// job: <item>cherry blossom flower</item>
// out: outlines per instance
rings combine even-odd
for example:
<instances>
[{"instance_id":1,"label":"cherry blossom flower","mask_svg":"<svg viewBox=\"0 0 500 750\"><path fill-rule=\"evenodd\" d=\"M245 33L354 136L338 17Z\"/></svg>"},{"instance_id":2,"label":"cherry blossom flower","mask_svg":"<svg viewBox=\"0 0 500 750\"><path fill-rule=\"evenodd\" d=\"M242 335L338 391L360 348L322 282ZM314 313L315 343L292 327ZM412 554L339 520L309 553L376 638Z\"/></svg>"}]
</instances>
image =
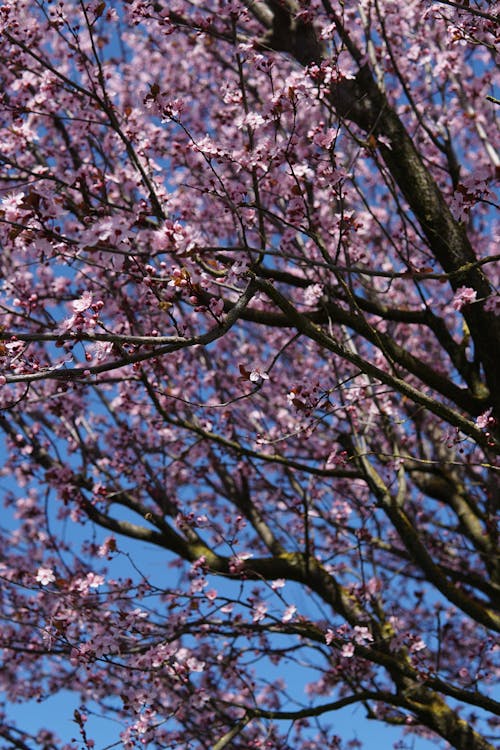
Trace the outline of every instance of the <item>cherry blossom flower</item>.
<instances>
[{"instance_id":1,"label":"cherry blossom flower","mask_svg":"<svg viewBox=\"0 0 500 750\"><path fill-rule=\"evenodd\" d=\"M413 654L414 653L421 651L427 648L426 644L423 639L419 637L420 638L412 639L410 646L410 650Z\"/></svg>"},{"instance_id":2,"label":"cherry blossom flower","mask_svg":"<svg viewBox=\"0 0 500 750\"><path fill-rule=\"evenodd\" d=\"M324 293L323 286L320 284L313 284L308 286L304 292L304 303L309 306L316 306L322 297Z\"/></svg>"},{"instance_id":3,"label":"cherry blossom flower","mask_svg":"<svg viewBox=\"0 0 500 750\"><path fill-rule=\"evenodd\" d=\"M253 607L252 621L256 623L260 622L264 619L268 609L267 603L263 602L257 602Z\"/></svg>"},{"instance_id":4,"label":"cherry blossom flower","mask_svg":"<svg viewBox=\"0 0 500 750\"><path fill-rule=\"evenodd\" d=\"M353 638L356 644L365 644L374 641L373 637L369 630L366 626L354 626L354 633Z\"/></svg>"},{"instance_id":5,"label":"cherry blossom flower","mask_svg":"<svg viewBox=\"0 0 500 750\"><path fill-rule=\"evenodd\" d=\"M484 304L484 310L500 316L500 294L492 295L487 298Z\"/></svg>"},{"instance_id":6,"label":"cherry blossom flower","mask_svg":"<svg viewBox=\"0 0 500 750\"><path fill-rule=\"evenodd\" d=\"M478 416L475 421L478 428L481 429L488 427L490 422L492 409L490 408L485 412Z\"/></svg>"},{"instance_id":7,"label":"cherry blossom flower","mask_svg":"<svg viewBox=\"0 0 500 750\"><path fill-rule=\"evenodd\" d=\"M259 368L255 368L249 372L249 380L252 382L258 383L264 380L269 380L269 374L261 369Z\"/></svg>"},{"instance_id":8,"label":"cherry blossom flower","mask_svg":"<svg viewBox=\"0 0 500 750\"><path fill-rule=\"evenodd\" d=\"M458 311L462 310L464 306L471 304L476 300L477 295L476 291L469 287L461 287L457 289L457 290L452 301L452 306L454 310Z\"/></svg>"},{"instance_id":9,"label":"cherry blossom flower","mask_svg":"<svg viewBox=\"0 0 500 750\"><path fill-rule=\"evenodd\" d=\"M281 620L284 624L285 623L292 621L297 611L297 607L292 604L287 607L283 613Z\"/></svg>"},{"instance_id":10,"label":"cherry blossom flower","mask_svg":"<svg viewBox=\"0 0 500 750\"><path fill-rule=\"evenodd\" d=\"M51 583L55 582L56 578L52 568L40 567L37 572L36 581L40 583L43 586L49 585Z\"/></svg>"},{"instance_id":11,"label":"cherry blossom flower","mask_svg":"<svg viewBox=\"0 0 500 750\"><path fill-rule=\"evenodd\" d=\"M271 587L273 590L277 590L283 588L286 584L286 583L285 579L276 579L271 583Z\"/></svg>"},{"instance_id":12,"label":"cherry blossom flower","mask_svg":"<svg viewBox=\"0 0 500 750\"><path fill-rule=\"evenodd\" d=\"M91 291L84 291L80 298L76 300L71 303L72 308L76 313L80 313L88 309L92 305L92 301L93 295Z\"/></svg>"},{"instance_id":13,"label":"cherry blossom flower","mask_svg":"<svg viewBox=\"0 0 500 750\"><path fill-rule=\"evenodd\" d=\"M341 651L342 656L349 659L353 657L355 652L355 648L353 643L347 643L342 646Z\"/></svg>"}]
</instances>

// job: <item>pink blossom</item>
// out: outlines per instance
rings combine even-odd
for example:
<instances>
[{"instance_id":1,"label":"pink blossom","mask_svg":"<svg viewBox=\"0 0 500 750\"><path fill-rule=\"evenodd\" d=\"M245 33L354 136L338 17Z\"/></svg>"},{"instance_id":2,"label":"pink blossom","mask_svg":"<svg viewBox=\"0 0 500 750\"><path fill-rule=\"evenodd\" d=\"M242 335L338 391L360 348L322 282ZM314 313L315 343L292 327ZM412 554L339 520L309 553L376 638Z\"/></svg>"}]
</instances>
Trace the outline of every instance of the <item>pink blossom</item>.
<instances>
[{"instance_id":1,"label":"pink blossom","mask_svg":"<svg viewBox=\"0 0 500 750\"><path fill-rule=\"evenodd\" d=\"M98 548L98 557L106 557L112 553L116 551L116 541L115 537L111 536L106 538L102 545Z\"/></svg>"},{"instance_id":2,"label":"pink blossom","mask_svg":"<svg viewBox=\"0 0 500 750\"><path fill-rule=\"evenodd\" d=\"M72 309L77 313L82 312L88 309L92 304L92 296L93 298L92 292L88 291L84 291L80 298L72 302Z\"/></svg>"},{"instance_id":3,"label":"pink blossom","mask_svg":"<svg viewBox=\"0 0 500 750\"><path fill-rule=\"evenodd\" d=\"M323 286L320 284L313 284L308 286L304 292L304 303L309 306L313 306L317 305L324 293Z\"/></svg>"},{"instance_id":4,"label":"pink blossom","mask_svg":"<svg viewBox=\"0 0 500 750\"><path fill-rule=\"evenodd\" d=\"M265 602L257 602L253 608L253 613L252 618L254 623L260 622L263 620L267 612L268 608Z\"/></svg>"},{"instance_id":5,"label":"pink blossom","mask_svg":"<svg viewBox=\"0 0 500 750\"><path fill-rule=\"evenodd\" d=\"M355 652L355 648L353 643L347 643L343 645L341 649L341 653L344 658L349 658L349 659L353 657Z\"/></svg>"},{"instance_id":6,"label":"pink blossom","mask_svg":"<svg viewBox=\"0 0 500 750\"><path fill-rule=\"evenodd\" d=\"M354 626L354 639L355 643L362 645L374 641L373 636L369 630L366 626Z\"/></svg>"},{"instance_id":7,"label":"pink blossom","mask_svg":"<svg viewBox=\"0 0 500 750\"><path fill-rule=\"evenodd\" d=\"M56 578L52 568L40 567L37 572L36 581L40 583L43 586L49 585L51 583L55 582Z\"/></svg>"},{"instance_id":8,"label":"pink blossom","mask_svg":"<svg viewBox=\"0 0 500 750\"><path fill-rule=\"evenodd\" d=\"M492 295L487 298L484 304L484 310L500 316L500 294Z\"/></svg>"},{"instance_id":9,"label":"pink blossom","mask_svg":"<svg viewBox=\"0 0 500 750\"><path fill-rule=\"evenodd\" d=\"M410 650L412 653L421 651L427 648L426 644L422 638L417 638L411 643L410 648Z\"/></svg>"},{"instance_id":10,"label":"pink blossom","mask_svg":"<svg viewBox=\"0 0 500 750\"><path fill-rule=\"evenodd\" d=\"M267 372L264 371L259 368L254 368L249 375L249 379L251 382L258 383L264 380L269 380L269 376Z\"/></svg>"},{"instance_id":11,"label":"pink blossom","mask_svg":"<svg viewBox=\"0 0 500 750\"><path fill-rule=\"evenodd\" d=\"M2 198L1 205L2 210L7 221L18 221L24 213L22 206L25 198L25 192L18 192L5 195L6 196Z\"/></svg>"},{"instance_id":12,"label":"pink blossom","mask_svg":"<svg viewBox=\"0 0 500 750\"><path fill-rule=\"evenodd\" d=\"M221 299L216 299L212 298L210 301L209 306L212 313L217 317L221 316L224 311L224 301Z\"/></svg>"},{"instance_id":13,"label":"pink blossom","mask_svg":"<svg viewBox=\"0 0 500 750\"><path fill-rule=\"evenodd\" d=\"M462 310L465 305L471 304L476 301L477 292L469 287L461 287L457 289L457 290L452 301L452 306L454 310L458 311Z\"/></svg>"},{"instance_id":14,"label":"pink blossom","mask_svg":"<svg viewBox=\"0 0 500 750\"><path fill-rule=\"evenodd\" d=\"M285 623L289 622L294 619L294 617L297 611L297 607L295 605L291 604L285 609L281 619L283 623Z\"/></svg>"},{"instance_id":15,"label":"pink blossom","mask_svg":"<svg viewBox=\"0 0 500 750\"><path fill-rule=\"evenodd\" d=\"M313 138L314 143L321 147L326 149L330 149L337 135L335 129L330 128L324 132L320 132L315 134Z\"/></svg>"},{"instance_id":16,"label":"pink blossom","mask_svg":"<svg viewBox=\"0 0 500 750\"><path fill-rule=\"evenodd\" d=\"M103 585L105 581L104 577L93 572L89 572L85 577L78 580L75 583L76 586L81 593L86 593L90 589L97 588Z\"/></svg>"},{"instance_id":17,"label":"pink blossom","mask_svg":"<svg viewBox=\"0 0 500 750\"><path fill-rule=\"evenodd\" d=\"M488 427L490 420L490 416L492 411L492 407L485 412L478 416L475 421L478 428L481 429Z\"/></svg>"},{"instance_id":18,"label":"pink blossom","mask_svg":"<svg viewBox=\"0 0 500 750\"><path fill-rule=\"evenodd\" d=\"M285 579L276 579L271 583L271 587L273 590L277 590L283 588L286 584L286 583Z\"/></svg>"},{"instance_id":19,"label":"pink blossom","mask_svg":"<svg viewBox=\"0 0 500 750\"><path fill-rule=\"evenodd\" d=\"M261 115L255 112L250 112L235 123L238 128L249 127L255 129L260 127L265 124L265 118Z\"/></svg>"}]
</instances>

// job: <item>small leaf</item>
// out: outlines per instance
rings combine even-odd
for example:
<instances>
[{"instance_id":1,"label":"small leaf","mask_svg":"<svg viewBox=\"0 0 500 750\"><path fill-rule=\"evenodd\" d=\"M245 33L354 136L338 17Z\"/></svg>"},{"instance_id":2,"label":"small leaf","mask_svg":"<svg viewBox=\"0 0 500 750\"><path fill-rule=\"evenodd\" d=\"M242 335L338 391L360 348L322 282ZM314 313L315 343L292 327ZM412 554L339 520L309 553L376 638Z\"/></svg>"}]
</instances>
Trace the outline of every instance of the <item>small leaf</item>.
<instances>
[{"instance_id":1,"label":"small leaf","mask_svg":"<svg viewBox=\"0 0 500 750\"><path fill-rule=\"evenodd\" d=\"M246 369L242 364L239 364L238 367L241 375L240 379L245 380L250 380L250 376L251 372Z\"/></svg>"},{"instance_id":2,"label":"small leaf","mask_svg":"<svg viewBox=\"0 0 500 750\"><path fill-rule=\"evenodd\" d=\"M95 19L100 18L102 15L106 7L106 2L102 2L96 7L95 12Z\"/></svg>"}]
</instances>

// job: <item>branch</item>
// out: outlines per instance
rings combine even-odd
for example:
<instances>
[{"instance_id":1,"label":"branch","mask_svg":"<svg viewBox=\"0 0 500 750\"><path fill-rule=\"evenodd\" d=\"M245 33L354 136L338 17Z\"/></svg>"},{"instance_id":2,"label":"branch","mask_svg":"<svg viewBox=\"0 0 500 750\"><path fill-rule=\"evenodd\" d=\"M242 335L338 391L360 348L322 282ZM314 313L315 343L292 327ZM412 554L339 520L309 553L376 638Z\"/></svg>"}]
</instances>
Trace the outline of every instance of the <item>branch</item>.
<instances>
[{"instance_id":1,"label":"branch","mask_svg":"<svg viewBox=\"0 0 500 750\"><path fill-rule=\"evenodd\" d=\"M497 441L489 443L485 435L475 424L464 417L458 412L428 396L415 388L402 379L383 370L354 352L350 351L340 343L311 322L307 317L299 312L273 285L259 278L256 282L259 288L285 313L290 322L290 326L295 328L327 349L353 364L363 372L394 389L424 407L437 416L457 428L487 449L495 448L500 454L500 445Z\"/></svg>"},{"instance_id":2,"label":"branch","mask_svg":"<svg viewBox=\"0 0 500 750\"><path fill-rule=\"evenodd\" d=\"M401 504L394 500L380 475L368 460L365 454L358 456L360 464L365 471L367 480L381 507L398 533L401 540L413 561L423 572L427 581L433 584L449 601L453 603L474 620L488 628L500 633L500 615L480 601L469 596L462 590L451 583L432 557L423 543L414 524L405 512Z\"/></svg>"},{"instance_id":3,"label":"branch","mask_svg":"<svg viewBox=\"0 0 500 750\"><path fill-rule=\"evenodd\" d=\"M363 691L361 693L345 697L338 700L294 711L285 711L269 710L252 707L236 706L244 709L251 718L264 718L274 720L289 720L296 721L305 718L321 716L326 713L339 710L347 706L360 702L368 700L383 700L389 697L392 702L395 697L393 694L386 694L376 691Z\"/></svg>"},{"instance_id":4,"label":"branch","mask_svg":"<svg viewBox=\"0 0 500 750\"><path fill-rule=\"evenodd\" d=\"M458 406L473 415L478 415L484 412L489 404L486 395L482 398L459 386L450 379L437 371L420 358L413 355L405 348L397 344L394 338L370 325L365 318L344 309L334 302L328 301L321 310L301 314L316 325L334 322L345 325L360 334L366 340L379 349L389 362L399 365L435 391L455 402ZM242 314L241 318L248 321L268 326L289 327L289 320L286 315L248 307ZM418 313L422 319L420 323L425 324L425 314ZM231 310L231 303L226 303L225 309ZM372 309L377 307L373 304Z\"/></svg>"},{"instance_id":5,"label":"branch","mask_svg":"<svg viewBox=\"0 0 500 750\"><path fill-rule=\"evenodd\" d=\"M85 379L92 375L96 375L166 355L182 349L199 345L205 346L226 334L238 320L246 306L252 298L257 290L257 285L251 280L246 289L224 320L203 334L187 338L178 337L166 338L169 343L151 351L124 356L114 361L91 367L82 366L71 369L50 369L29 374L7 376L5 383L30 382L49 379L66 380ZM60 340L60 337L54 338L52 333L46 339L44 334L35 334L35 340ZM107 340L100 338L102 334L89 334L83 337L86 340ZM31 334L14 334L22 340L31 340ZM134 337L141 339L147 338L150 344L159 340L152 337ZM70 335L68 340L79 340L79 335ZM115 334L106 334L110 342L114 338Z\"/></svg>"},{"instance_id":6,"label":"branch","mask_svg":"<svg viewBox=\"0 0 500 750\"><path fill-rule=\"evenodd\" d=\"M236 736L242 732L244 728L250 721L252 717L249 715L247 715L222 737L212 746L211 750L223 750Z\"/></svg>"},{"instance_id":7,"label":"branch","mask_svg":"<svg viewBox=\"0 0 500 750\"><path fill-rule=\"evenodd\" d=\"M494 16L490 14L470 6L469 0L465 0L467 3L467 5L458 3L451 0L435 0L435 1L455 8L465 12L491 21L496 24L500 23L500 16Z\"/></svg>"}]
</instances>

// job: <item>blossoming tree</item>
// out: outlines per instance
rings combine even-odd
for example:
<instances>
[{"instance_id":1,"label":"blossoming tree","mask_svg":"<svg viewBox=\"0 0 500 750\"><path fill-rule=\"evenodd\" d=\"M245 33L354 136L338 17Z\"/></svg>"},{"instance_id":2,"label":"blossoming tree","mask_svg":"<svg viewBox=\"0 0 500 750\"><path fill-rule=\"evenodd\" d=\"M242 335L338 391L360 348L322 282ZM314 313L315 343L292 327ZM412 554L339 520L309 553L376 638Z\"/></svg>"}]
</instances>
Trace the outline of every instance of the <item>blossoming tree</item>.
<instances>
[{"instance_id":1,"label":"blossoming tree","mask_svg":"<svg viewBox=\"0 0 500 750\"><path fill-rule=\"evenodd\" d=\"M500 563L498 544L500 375L499 259L494 228L494 180L500 166L495 144L499 102L494 87L494 58L499 29L497 3L412 0L198 0L104 2L81 0L5 0L1 7L1 166L0 426L5 438L4 517L0 539L1 686L9 701L28 701L71 689L80 700L73 747L94 747L86 710L91 705L117 722L124 747L309 749L357 747L357 739L334 732L336 710L355 705L368 718L461 750L492 750L499 725L497 700ZM62 748L50 719L37 735L10 720L7 703L0 718L3 748ZM163 552L162 572L154 580L131 539Z\"/></svg>"}]
</instances>

